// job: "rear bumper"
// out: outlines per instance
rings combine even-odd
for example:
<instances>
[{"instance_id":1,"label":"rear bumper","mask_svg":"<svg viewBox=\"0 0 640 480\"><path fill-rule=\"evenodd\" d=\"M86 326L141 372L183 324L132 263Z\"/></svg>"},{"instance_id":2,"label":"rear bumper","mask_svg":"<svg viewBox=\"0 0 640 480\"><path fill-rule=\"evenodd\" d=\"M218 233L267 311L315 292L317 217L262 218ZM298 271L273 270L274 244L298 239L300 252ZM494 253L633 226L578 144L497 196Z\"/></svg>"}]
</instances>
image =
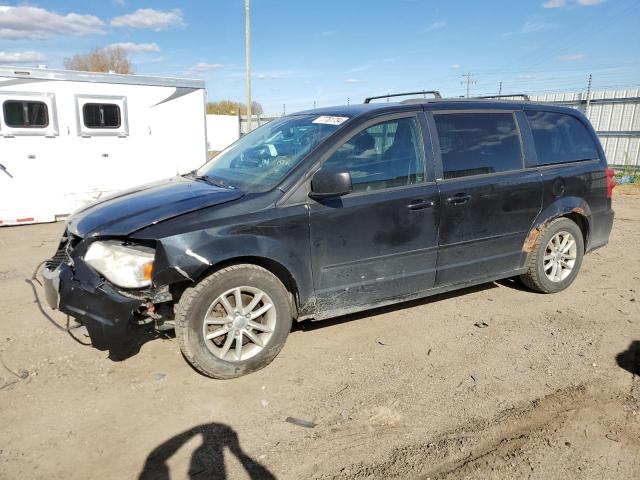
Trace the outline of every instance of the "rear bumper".
<instances>
[{"instance_id":1,"label":"rear bumper","mask_svg":"<svg viewBox=\"0 0 640 480\"><path fill-rule=\"evenodd\" d=\"M62 263L54 270L44 269L43 273L45 296L49 306L53 309L57 309L75 318L87 328L93 346L100 350L111 350L119 347L130 333L132 317L143 301L124 296L108 284L104 283L99 277L84 265L80 266L76 264L75 273L69 265Z\"/></svg>"}]
</instances>

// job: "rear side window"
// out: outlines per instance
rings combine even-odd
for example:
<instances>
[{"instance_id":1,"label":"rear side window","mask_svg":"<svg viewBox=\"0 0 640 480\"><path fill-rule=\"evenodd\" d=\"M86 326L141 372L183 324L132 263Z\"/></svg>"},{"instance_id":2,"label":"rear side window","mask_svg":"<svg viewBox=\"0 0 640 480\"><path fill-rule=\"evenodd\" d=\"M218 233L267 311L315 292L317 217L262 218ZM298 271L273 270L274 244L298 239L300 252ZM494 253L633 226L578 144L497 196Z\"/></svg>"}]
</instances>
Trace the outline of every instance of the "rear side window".
<instances>
[{"instance_id":1,"label":"rear side window","mask_svg":"<svg viewBox=\"0 0 640 480\"><path fill-rule=\"evenodd\" d=\"M4 102L3 109L5 123L8 127L15 128L44 128L48 126L49 122L47 105L43 102L35 101L27 101L9 100Z\"/></svg>"},{"instance_id":2,"label":"rear side window","mask_svg":"<svg viewBox=\"0 0 640 480\"><path fill-rule=\"evenodd\" d=\"M443 168L443 175L445 179L510 171L521 169L523 164L522 160L521 145L515 120L512 113L457 113L453 114L435 114L435 121L439 139Z\"/></svg>"},{"instance_id":3,"label":"rear side window","mask_svg":"<svg viewBox=\"0 0 640 480\"><path fill-rule=\"evenodd\" d=\"M369 191L410 185L424 182L424 169L422 141L416 119L412 117L392 120L376 124L355 134L350 140L345 143L323 164L327 168L350 172L354 191Z\"/></svg>"},{"instance_id":4,"label":"rear side window","mask_svg":"<svg viewBox=\"0 0 640 480\"><path fill-rule=\"evenodd\" d=\"M526 113L532 132L539 165L546 165L584 160L595 159L599 156L592 137L583 123L573 116L559 113L527 111Z\"/></svg>"},{"instance_id":5,"label":"rear side window","mask_svg":"<svg viewBox=\"0 0 640 480\"><path fill-rule=\"evenodd\" d=\"M116 129L120 127L121 123L121 118L120 107L115 104L86 103L83 107L83 119L85 127L97 129L103 128L110 129Z\"/></svg>"}]
</instances>

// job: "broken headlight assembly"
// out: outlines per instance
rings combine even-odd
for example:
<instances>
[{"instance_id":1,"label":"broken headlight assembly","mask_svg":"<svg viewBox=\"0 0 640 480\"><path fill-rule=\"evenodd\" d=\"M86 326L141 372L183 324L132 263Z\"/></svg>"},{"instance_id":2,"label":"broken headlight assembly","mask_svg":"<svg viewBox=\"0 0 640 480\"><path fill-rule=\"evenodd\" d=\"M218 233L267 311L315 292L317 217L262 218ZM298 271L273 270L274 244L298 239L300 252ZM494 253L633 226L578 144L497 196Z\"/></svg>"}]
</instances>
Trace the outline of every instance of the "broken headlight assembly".
<instances>
[{"instance_id":1,"label":"broken headlight assembly","mask_svg":"<svg viewBox=\"0 0 640 480\"><path fill-rule=\"evenodd\" d=\"M85 262L115 285L122 288L139 288L148 287L151 283L152 272L155 250L150 247L139 245L128 245L118 240L110 240L106 241L96 241L91 244L84 257Z\"/></svg>"}]
</instances>

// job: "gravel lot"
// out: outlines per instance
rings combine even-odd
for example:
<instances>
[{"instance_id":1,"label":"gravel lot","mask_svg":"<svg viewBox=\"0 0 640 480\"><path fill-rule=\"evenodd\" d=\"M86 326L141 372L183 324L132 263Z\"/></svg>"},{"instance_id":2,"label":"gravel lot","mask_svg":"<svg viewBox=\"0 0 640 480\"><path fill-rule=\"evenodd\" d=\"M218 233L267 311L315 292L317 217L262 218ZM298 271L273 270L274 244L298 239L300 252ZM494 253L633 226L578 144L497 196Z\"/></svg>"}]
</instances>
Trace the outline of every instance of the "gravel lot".
<instances>
[{"instance_id":1,"label":"gravel lot","mask_svg":"<svg viewBox=\"0 0 640 480\"><path fill-rule=\"evenodd\" d=\"M529 292L507 280L399 306L295 328L280 356L267 369L236 380L214 381L197 374L182 359L175 339L141 334L130 348L138 353L125 359L109 359L106 354L79 344L52 323L63 325L67 318L46 308L41 313L27 279L39 261L53 254L64 224L0 228L0 478L99 479L228 478L457 478L640 478L640 375L640 328L640 189L618 187L615 194L616 219L610 245L586 257L577 280L567 291L549 296ZM284 421L289 416L315 423L312 429Z\"/></svg>"}]
</instances>

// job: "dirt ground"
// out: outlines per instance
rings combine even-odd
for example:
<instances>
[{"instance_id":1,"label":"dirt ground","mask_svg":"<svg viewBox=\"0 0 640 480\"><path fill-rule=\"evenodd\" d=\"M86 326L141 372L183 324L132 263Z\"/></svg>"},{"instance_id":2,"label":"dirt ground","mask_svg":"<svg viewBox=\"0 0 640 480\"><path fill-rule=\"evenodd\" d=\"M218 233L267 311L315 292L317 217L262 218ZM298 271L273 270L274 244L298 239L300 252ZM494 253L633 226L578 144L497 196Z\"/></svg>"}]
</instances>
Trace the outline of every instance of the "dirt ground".
<instances>
[{"instance_id":1,"label":"dirt ground","mask_svg":"<svg viewBox=\"0 0 640 480\"><path fill-rule=\"evenodd\" d=\"M236 380L214 381L197 374L182 359L175 338L136 337L140 352L125 359L111 360L102 352L80 345L52 323L63 325L66 320L59 312L40 311L31 286L25 282L38 262L54 253L63 223L0 229L0 479L67 479L145 479L278 478L283 479L384 478L453 479L472 478L640 479L640 189L615 189L616 218L610 244L585 258L580 276L568 290L555 295L539 295L506 281L295 329L279 357L267 369ZM287 422L289 416L315 423L312 429Z\"/></svg>"}]
</instances>

